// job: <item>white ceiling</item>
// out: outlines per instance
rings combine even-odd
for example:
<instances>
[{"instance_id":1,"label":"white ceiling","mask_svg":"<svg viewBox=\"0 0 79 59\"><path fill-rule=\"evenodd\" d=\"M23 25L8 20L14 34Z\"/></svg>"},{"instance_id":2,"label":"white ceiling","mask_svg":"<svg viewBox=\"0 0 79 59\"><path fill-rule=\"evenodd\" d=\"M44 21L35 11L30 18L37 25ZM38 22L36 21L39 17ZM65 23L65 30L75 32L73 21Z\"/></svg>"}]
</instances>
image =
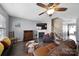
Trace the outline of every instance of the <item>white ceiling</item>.
<instances>
[{"instance_id":1,"label":"white ceiling","mask_svg":"<svg viewBox=\"0 0 79 59\"><path fill-rule=\"evenodd\" d=\"M44 11L44 9L38 6L34 3L3 3L0 5L2 5L5 10L6 10L9 15L19 17L30 20L44 20L52 18L59 17L65 19L63 18L68 19L74 19L79 17L79 3L62 3L58 6L64 7L67 7L69 9L67 11L63 12L54 12L53 16L51 17L50 17L46 14L44 14L40 16L38 14Z\"/></svg>"}]
</instances>

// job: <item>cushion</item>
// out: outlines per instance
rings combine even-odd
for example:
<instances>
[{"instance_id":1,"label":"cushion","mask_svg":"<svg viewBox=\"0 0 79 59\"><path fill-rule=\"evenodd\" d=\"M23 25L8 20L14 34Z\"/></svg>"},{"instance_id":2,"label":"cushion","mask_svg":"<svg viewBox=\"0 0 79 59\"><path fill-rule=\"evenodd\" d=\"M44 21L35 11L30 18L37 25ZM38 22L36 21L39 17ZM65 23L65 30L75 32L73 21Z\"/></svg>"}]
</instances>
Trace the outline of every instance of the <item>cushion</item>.
<instances>
[{"instance_id":1,"label":"cushion","mask_svg":"<svg viewBox=\"0 0 79 59\"><path fill-rule=\"evenodd\" d=\"M49 52L49 49L46 47L41 47L37 48L34 52L34 55L39 56L47 56Z\"/></svg>"},{"instance_id":2,"label":"cushion","mask_svg":"<svg viewBox=\"0 0 79 59\"><path fill-rule=\"evenodd\" d=\"M4 49L4 46L1 42L0 44L0 55L1 55Z\"/></svg>"},{"instance_id":3,"label":"cushion","mask_svg":"<svg viewBox=\"0 0 79 59\"><path fill-rule=\"evenodd\" d=\"M11 40L8 38L4 38L3 41L6 42L10 47L11 43Z\"/></svg>"},{"instance_id":4,"label":"cushion","mask_svg":"<svg viewBox=\"0 0 79 59\"><path fill-rule=\"evenodd\" d=\"M60 45L57 47L53 49L49 52L49 56L75 56L76 55L76 51L70 48L66 45L60 44L62 45Z\"/></svg>"},{"instance_id":5,"label":"cushion","mask_svg":"<svg viewBox=\"0 0 79 59\"><path fill-rule=\"evenodd\" d=\"M2 41L1 42L4 46L5 49L9 46L6 42Z\"/></svg>"},{"instance_id":6,"label":"cushion","mask_svg":"<svg viewBox=\"0 0 79 59\"><path fill-rule=\"evenodd\" d=\"M63 42L63 43L69 47L73 49L76 49L77 46L74 40L70 39L66 40Z\"/></svg>"},{"instance_id":7,"label":"cushion","mask_svg":"<svg viewBox=\"0 0 79 59\"><path fill-rule=\"evenodd\" d=\"M54 42L54 36L52 32L49 36L49 34L44 35L43 38L43 42L45 43L49 43Z\"/></svg>"}]
</instances>

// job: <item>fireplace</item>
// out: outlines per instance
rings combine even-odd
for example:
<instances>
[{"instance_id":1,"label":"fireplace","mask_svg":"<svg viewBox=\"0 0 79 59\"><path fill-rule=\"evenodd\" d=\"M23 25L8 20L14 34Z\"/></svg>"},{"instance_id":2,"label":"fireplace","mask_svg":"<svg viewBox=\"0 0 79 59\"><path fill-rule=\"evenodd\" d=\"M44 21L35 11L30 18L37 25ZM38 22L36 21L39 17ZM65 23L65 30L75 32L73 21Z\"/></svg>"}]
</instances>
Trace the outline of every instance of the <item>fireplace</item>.
<instances>
[{"instance_id":1,"label":"fireplace","mask_svg":"<svg viewBox=\"0 0 79 59\"><path fill-rule=\"evenodd\" d=\"M44 32L40 32L38 33L39 37L38 35L39 39L42 39L44 35Z\"/></svg>"},{"instance_id":2,"label":"fireplace","mask_svg":"<svg viewBox=\"0 0 79 59\"><path fill-rule=\"evenodd\" d=\"M38 43L43 42L43 38L46 32L46 30L38 30L37 33L37 41L40 42Z\"/></svg>"}]
</instances>

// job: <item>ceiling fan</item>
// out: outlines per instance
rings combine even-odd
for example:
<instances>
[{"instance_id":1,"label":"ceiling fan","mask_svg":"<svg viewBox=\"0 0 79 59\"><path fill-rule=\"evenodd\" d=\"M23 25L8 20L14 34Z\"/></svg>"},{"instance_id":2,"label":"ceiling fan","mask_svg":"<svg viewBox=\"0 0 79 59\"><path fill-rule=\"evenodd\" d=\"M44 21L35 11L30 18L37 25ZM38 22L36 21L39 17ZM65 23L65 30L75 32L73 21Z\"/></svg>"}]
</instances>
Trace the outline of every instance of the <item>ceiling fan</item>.
<instances>
[{"instance_id":1,"label":"ceiling fan","mask_svg":"<svg viewBox=\"0 0 79 59\"><path fill-rule=\"evenodd\" d=\"M39 14L39 16L47 12L48 15L51 16L52 16L53 12L56 11L60 12L68 10L66 9L68 8L62 7L57 6L61 3L50 3L46 5L46 4L41 3L37 3L37 5L47 10L45 10L45 11Z\"/></svg>"}]
</instances>

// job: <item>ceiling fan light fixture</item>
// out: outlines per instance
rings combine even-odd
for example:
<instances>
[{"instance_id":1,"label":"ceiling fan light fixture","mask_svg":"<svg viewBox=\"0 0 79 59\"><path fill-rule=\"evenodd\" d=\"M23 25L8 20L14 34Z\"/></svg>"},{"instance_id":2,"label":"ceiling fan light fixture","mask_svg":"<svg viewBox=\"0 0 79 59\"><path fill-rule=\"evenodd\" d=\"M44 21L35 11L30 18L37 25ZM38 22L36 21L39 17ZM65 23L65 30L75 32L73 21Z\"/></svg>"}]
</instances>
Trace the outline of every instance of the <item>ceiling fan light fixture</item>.
<instances>
[{"instance_id":1,"label":"ceiling fan light fixture","mask_svg":"<svg viewBox=\"0 0 79 59\"><path fill-rule=\"evenodd\" d=\"M48 16L49 15L54 13L54 9L49 9L47 12Z\"/></svg>"}]
</instances>

